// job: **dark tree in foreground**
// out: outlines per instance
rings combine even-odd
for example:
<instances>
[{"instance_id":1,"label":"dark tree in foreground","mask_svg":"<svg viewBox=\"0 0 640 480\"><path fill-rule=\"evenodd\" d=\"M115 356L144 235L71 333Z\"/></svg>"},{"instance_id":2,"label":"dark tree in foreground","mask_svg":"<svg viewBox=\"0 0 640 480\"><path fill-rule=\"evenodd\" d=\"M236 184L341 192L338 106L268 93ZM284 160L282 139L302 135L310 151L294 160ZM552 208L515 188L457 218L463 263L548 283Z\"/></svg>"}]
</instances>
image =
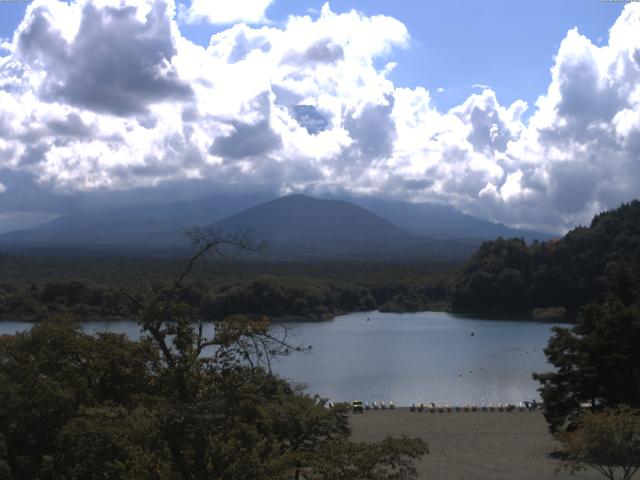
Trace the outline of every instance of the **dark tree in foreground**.
<instances>
[{"instance_id":1,"label":"dark tree in foreground","mask_svg":"<svg viewBox=\"0 0 640 480\"><path fill-rule=\"evenodd\" d=\"M377 444L350 443L346 405L328 409L323 399L308 395L271 373L271 361L302 349L292 344L287 330L275 331L266 319L253 320L235 315L216 325L208 337L204 325L197 322L198 312L183 299L187 280L197 262L212 253L219 256L256 248L243 238L222 236L208 231L198 231L195 237L193 258L172 284L163 288L145 287L143 292L127 292L128 301L135 306L144 338L137 342L115 334L85 335L73 324L63 319L51 319L20 335L0 337L0 479L157 479L203 480L208 479L359 479L402 480L416 477L413 462L428 451L420 439L387 439Z\"/></svg>"},{"instance_id":2,"label":"dark tree in foreground","mask_svg":"<svg viewBox=\"0 0 640 480\"><path fill-rule=\"evenodd\" d=\"M621 405L629 405L636 408L640 408L640 312L637 307L627 306L619 300L612 299L602 305L593 305L585 308L577 325L570 329L556 327L545 352L549 361L555 368L555 372L533 374L534 378L542 383L540 391L544 404L544 412L551 431L555 432L564 429L573 430L585 406L594 411Z\"/></svg>"},{"instance_id":3,"label":"dark tree in foreground","mask_svg":"<svg viewBox=\"0 0 640 480\"><path fill-rule=\"evenodd\" d=\"M640 467L640 411L622 407L614 410L608 410L595 414L588 411L578 422L576 430L572 432L564 432L557 435L563 446L564 466L573 473L583 470L588 467L594 469L610 480L631 480Z\"/></svg>"}]
</instances>

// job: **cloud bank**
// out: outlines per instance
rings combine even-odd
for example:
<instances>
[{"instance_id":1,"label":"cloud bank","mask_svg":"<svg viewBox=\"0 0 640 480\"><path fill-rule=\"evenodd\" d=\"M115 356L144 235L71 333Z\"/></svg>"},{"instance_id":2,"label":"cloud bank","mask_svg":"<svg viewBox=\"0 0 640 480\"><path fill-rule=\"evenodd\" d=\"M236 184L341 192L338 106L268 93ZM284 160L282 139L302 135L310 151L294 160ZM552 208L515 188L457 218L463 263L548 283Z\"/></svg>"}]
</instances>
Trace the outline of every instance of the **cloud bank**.
<instances>
[{"instance_id":1,"label":"cloud bank","mask_svg":"<svg viewBox=\"0 0 640 480\"><path fill-rule=\"evenodd\" d=\"M460 105L444 113L434 108L429 90L397 87L389 80L394 50L410 46L410 34L402 23L386 15L368 16L354 11L338 15L326 4L318 16L291 16L283 26L249 26L263 21L270 1L250 2L254 9L213 8L222 2L193 2L188 10L177 12L173 1L82 0L68 4L52 0L35 0L0 58L0 211L15 209L24 185L55 195L156 188L198 181L212 188L269 189L280 192L339 193L388 196L411 201L432 201L450 204L471 214L517 226L560 231L587 221L596 212L638 196L640 172L640 11L640 5L630 3L613 26L607 43L598 46L574 29L567 33L554 59L548 89L531 107L522 101L502 106L493 90L483 86ZM198 46L181 35L180 22L196 20L233 25L212 36L208 47Z\"/></svg>"}]
</instances>

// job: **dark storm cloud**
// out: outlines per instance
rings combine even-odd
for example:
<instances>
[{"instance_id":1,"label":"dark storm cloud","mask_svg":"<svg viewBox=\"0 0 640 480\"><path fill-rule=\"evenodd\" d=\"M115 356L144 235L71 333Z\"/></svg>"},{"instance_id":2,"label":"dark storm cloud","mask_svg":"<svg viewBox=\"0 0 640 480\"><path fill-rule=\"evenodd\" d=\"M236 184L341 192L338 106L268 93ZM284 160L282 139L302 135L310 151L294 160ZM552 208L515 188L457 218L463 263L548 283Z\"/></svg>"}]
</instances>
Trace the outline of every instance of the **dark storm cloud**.
<instances>
[{"instance_id":1,"label":"dark storm cloud","mask_svg":"<svg viewBox=\"0 0 640 480\"><path fill-rule=\"evenodd\" d=\"M122 115L144 112L149 104L168 100L175 101L187 100L192 97L192 89L180 79L170 62L176 51L164 2L156 2L142 23L136 18L137 8L128 6L119 8L105 7L99 9L89 2L83 7L79 33L69 45L49 21L46 6L40 6L32 11L30 20L18 37L18 52L26 61L40 63L46 68L48 76L41 94L48 100L66 102L96 111Z\"/></svg>"},{"instance_id":2,"label":"dark storm cloud","mask_svg":"<svg viewBox=\"0 0 640 480\"><path fill-rule=\"evenodd\" d=\"M281 137L272 129L267 119L259 121L255 124L250 124L237 121L230 122L235 131L229 136L216 138L213 144L209 150L211 154L236 160L244 158L268 153L281 147L282 143Z\"/></svg>"},{"instance_id":3,"label":"dark storm cloud","mask_svg":"<svg viewBox=\"0 0 640 480\"><path fill-rule=\"evenodd\" d=\"M16 171L0 167L0 182L8 186L7 191L1 195L0 204L0 213L16 211L38 211L50 213L55 213L60 209L68 208L72 205L71 196L56 196L48 185L39 185L31 174L25 171Z\"/></svg>"},{"instance_id":4,"label":"dark storm cloud","mask_svg":"<svg viewBox=\"0 0 640 480\"><path fill-rule=\"evenodd\" d=\"M394 120L390 117L394 104L394 97L391 93L385 96L387 103L379 105L369 104L364 108L359 116L355 117L352 115L347 116L344 123L345 128L348 130L357 147L363 155L371 159L389 156L393 150L393 144L397 136L395 124Z\"/></svg>"},{"instance_id":5,"label":"dark storm cloud","mask_svg":"<svg viewBox=\"0 0 640 480\"><path fill-rule=\"evenodd\" d=\"M45 156L50 147L47 144L41 143L34 146L28 145L24 152L21 156L19 160L20 166L31 166L39 163L45 159Z\"/></svg>"},{"instance_id":6,"label":"dark storm cloud","mask_svg":"<svg viewBox=\"0 0 640 480\"><path fill-rule=\"evenodd\" d=\"M344 59L344 51L341 45L335 44L331 38L326 38L317 41L303 52L293 51L287 52L283 57L282 62L287 64L306 65L313 65L321 63L332 64Z\"/></svg>"},{"instance_id":7,"label":"dark storm cloud","mask_svg":"<svg viewBox=\"0 0 640 480\"><path fill-rule=\"evenodd\" d=\"M426 178L408 179L398 175L390 174L387 182L387 186L384 193L391 194L396 194L403 198L407 191L421 191L430 188L436 181L432 178Z\"/></svg>"},{"instance_id":8,"label":"dark storm cloud","mask_svg":"<svg viewBox=\"0 0 640 480\"><path fill-rule=\"evenodd\" d=\"M92 129L83 122L79 115L72 113L63 120L51 120L46 124L51 134L58 136L63 136L81 138L91 137L94 133Z\"/></svg>"},{"instance_id":9,"label":"dark storm cloud","mask_svg":"<svg viewBox=\"0 0 640 480\"><path fill-rule=\"evenodd\" d=\"M228 122L233 128L233 132L229 135L216 138L208 151L212 154L234 160L266 154L282 147L283 143L280 135L274 131L270 124L271 105L268 92L263 92L254 99L251 106L259 112L261 120L251 123L234 120Z\"/></svg>"},{"instance_id":10,"label":"dark storm cloud","mask_svg":"<svg viewBox=\"0 0 640 480\"><path fill-rule=\"evenodd\" d=\"M220 194L251 194L257 191L273 193L273 191L265 188L256 188L256 185L232 184L225 178L219 180L213 179L178 180L160 183L152 187L117 190L101 188L89 191L65 193L56 190L52 184L45 182L40 184L29 172L12 170L0 167L0 182L8 186L7 191L0 196L0 213L19 211L36 211L57 214L62 214L94 209L100 210L125 207L131 205L164 204L176 201L193 200L213 193Z\"/></svg>"},{"instance_id":11,"label":"dark storm cloud","mask_svg":"<svg viewBox=\"0 0 640 480\"><path fill-rule=\"evenodd\" d=\"M52 61L63 61L67 55L68 45L60 33L50 21L50 14L48 6L41 5L32 10L26 26L19 34L17 41L17 46L18 50L24 59L43 65L47 65Z\"/></svg>"},{"instance_id":12,"label":"dark storm cloud","mask_svg":"<svg viewBox=\"0 0 640 480\"><path fill-rule=\"evenodd\" d=\"M31 145L37 143L48 135L47 130L41 126L34 125L29 127L28 129L22 131L17 137L23 144Z\"/></svg>"}]
</instances>

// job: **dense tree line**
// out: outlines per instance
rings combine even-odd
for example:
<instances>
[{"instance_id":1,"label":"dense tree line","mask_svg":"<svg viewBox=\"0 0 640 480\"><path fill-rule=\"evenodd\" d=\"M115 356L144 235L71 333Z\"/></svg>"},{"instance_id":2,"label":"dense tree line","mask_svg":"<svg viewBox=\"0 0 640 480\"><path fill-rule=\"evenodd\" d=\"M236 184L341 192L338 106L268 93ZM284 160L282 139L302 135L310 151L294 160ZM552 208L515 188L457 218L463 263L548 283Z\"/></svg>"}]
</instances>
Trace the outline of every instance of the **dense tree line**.
<instances>
[{"instance_id":1,"label":"dense tree line","mask_svg":"<svg viewBox=\"0 0 640 480\"><path fill-rule=\"evenodd\" d=\"M228 278L226 282L197 279L182 286L180 293L183 300L198 309L198 317L210 320L219 320L231 314L266 315L274 319L289 320L299 319L310 320L327 319L346 312L380 309L390 311L414 311L428 309L435 302L443 303L446 299L446 281L443 277L429 278L384 279L380 278L342 278L278 275L264 275L256 278ZM131 317L133 313L130 298L121 293L133 291L139 282L127 281L100 283L93 280L84 280L59 278L37 283L33 281L7 282L0 283L0 318L37 320L53 314L68 314L80 319L110 317ZM164 278L158 276L152 286L158 290L171 281L168 273Z\"/></svg>"},{"instance_id":2,"label":"dense tree line","mask_svg":"<svg viewBox=\"0 0 640 480\"><path fill-rule=\"evenodd\" d=\"M537 307L565 307L574 319L581 306L594 301L602 302L608 294L614 294L628 302L637 290L640 279L640 201L633 201L618 208L595 216L589 227L576 228L559 240L526 245L522 239L500 239L484 243L476 254L469 259L455 277L449 293L452 309L461 312L512 313L527 313Z\"/></svg>"},{"instance_id":3,"label":"dense tree line","mask_svg":"<svg viewBox=\"0 0 640 480\"><path fill-rule=\"evenodd\" d=\"M77 280L55 280L41 284L32 282L10 283L0 283L0 318L39 320L55 314L69 314L81 318L87 318L117 316L129 317L132 313L130 306L120 293L121 289Z\"/></svg>"},{"instance_id":4,"label":"dense tree line","mask_svg":"<svg viewBox=\"0 0 640 480\"><path fill-rule=\"evenodd\" d=\"M255 314L261 312L274 318L296 317L310 319L318 319L329 318L344 312L376 309L376 301L369 290L361 286L343 283L315 281L310 279L292 279L262 278L248 283L220 288L212 297L206 300L204 307L205 316L209 318L220 318L234 313Z\"/></svg>"}]
</instances>

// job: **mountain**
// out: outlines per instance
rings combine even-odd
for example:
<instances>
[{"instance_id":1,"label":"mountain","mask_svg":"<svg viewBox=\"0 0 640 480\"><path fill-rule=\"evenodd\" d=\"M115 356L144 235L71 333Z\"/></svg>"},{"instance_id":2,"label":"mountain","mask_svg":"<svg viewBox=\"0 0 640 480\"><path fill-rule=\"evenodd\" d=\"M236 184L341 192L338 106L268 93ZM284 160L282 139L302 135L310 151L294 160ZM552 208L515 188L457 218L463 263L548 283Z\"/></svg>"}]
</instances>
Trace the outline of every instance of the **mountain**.
<instances>
[{"instance_id":1,"label":"mountain","mask_svg":"<svg viewBox=\"0 0 640 480\"><path fill-rule=\"evenodd\" d=\"M183 233L193 226L210 224L235 213L273 198L270 194L253 194L251 195L212 195L195 201L169 202L162 204L140 205L123 208L85 211L61 216L41 226L28 230L15 231L0 236L0 247L43 249L47 248L66 249L81 248L85 250L106 251L123 248L145 249L149 246L171 248L186 241ZM163 232L157 239L157 232Z\"/></svg>"},{"instance_id":2,"label":"mountain","mask_svg":"<svg viewBox=\"0 0 640 480\"><path fill-rule=\"evenodd\" d=\"M549 238L549 235L510 229L503 225L490 223L461 213L449 207L427 204L413 204L375 199L316 199L302 195L293 195L275 199L267 194L248 195L217 195L190 201L99 210L95 209L62 216L40 227L0 235L0 249L11 251L35 251L80 254L151 254L183 252L190 245L185 233L194 226L211 225L226 231L251 230L256 239L269 241L271 258L324 258L328 257L389 258L425 257L443 259L459 259L469 255L482 241L497 237Z\"/></svg>"},{"instance_id":3,"label":"mountain","mask_svg":"<svg viewBox=\"0 0 640 480\"><path fill-rule=\"evenodd\" d=\"M422 236L441 239L459 239L463 238L485 240L492 240L498 237L509 238L524 238L528 243L536 239L542 241L551 239L557 236L548 233L522 229L511 228L499 223L495 223L480 219L463 213L450 206L430 203L413 203L394 201L368 197L345 199L365 208L374 213L393 222L407 231Z\"/></svg>"},{"instance_id":4,"label":"mountain","mask_svg":"<svg viewBox=\"0 0 640 480\"><path fill-rule=\"evenodd\" d=\"M390 222L360 207L344 201L322 200L300 195L291 195L251 208L218 222L214 226L228 232L250 230L257 238L267 241L271 255L286 256L337 254L369 253L394 251L408 242L414 242L418 239Z\"/></svg>"},{"instance_id":5,"label":"mountain","mask_svg":"<svg viewBox=\"0 0 640 480\"><path fill-rule=\"evenodd\" d=\"M216 223L214 227L228 232L250 230L257 238L267 241L269 256L277 258L337 258L344 257L365 259L370 258L397 259L415 257L449 259L466 257L477 245L466 242L446 242L422 237L408 232L385 219L349 202L338 200L317 199L302 195L292 195L277 199L244 211Z\"/></svg>"}]
</instances>

